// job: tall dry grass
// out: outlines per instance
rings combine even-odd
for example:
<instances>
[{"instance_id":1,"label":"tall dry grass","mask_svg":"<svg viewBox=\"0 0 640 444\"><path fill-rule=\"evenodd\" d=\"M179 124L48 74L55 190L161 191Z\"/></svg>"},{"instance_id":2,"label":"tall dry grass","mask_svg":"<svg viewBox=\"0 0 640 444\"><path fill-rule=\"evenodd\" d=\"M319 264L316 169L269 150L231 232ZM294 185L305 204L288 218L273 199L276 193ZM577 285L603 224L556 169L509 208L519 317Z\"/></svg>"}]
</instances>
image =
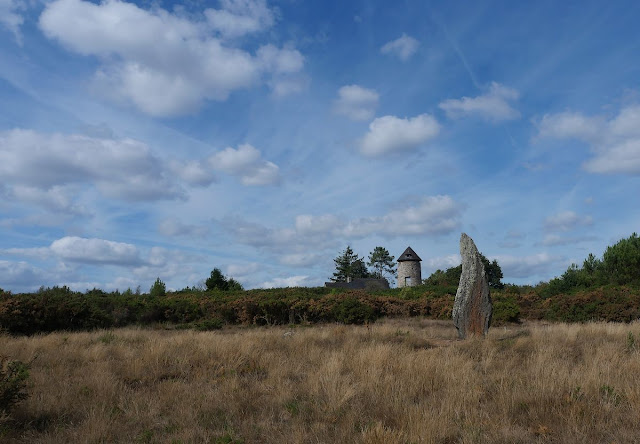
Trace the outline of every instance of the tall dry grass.
<instances>
[{"instance_id":1,"label":"tall dry grass","mask_svg":"<svg viewBox=\"0 0 640 444\"><path fill-rule=\"evenodd\" d=\"M0 355L25 361L33 360L29 389L30 395L0 426L0 441L11 443L129 443L140 442L185 443L513 443L547 442L570 443L640 443L640 324L532 325L492 329L487 340L456 341L452 323L412 319L383 321L368 327L332 325L294 328L236 328L215 332L126 329L28 337L0 336Z\"/></svg>"}]
</instances>

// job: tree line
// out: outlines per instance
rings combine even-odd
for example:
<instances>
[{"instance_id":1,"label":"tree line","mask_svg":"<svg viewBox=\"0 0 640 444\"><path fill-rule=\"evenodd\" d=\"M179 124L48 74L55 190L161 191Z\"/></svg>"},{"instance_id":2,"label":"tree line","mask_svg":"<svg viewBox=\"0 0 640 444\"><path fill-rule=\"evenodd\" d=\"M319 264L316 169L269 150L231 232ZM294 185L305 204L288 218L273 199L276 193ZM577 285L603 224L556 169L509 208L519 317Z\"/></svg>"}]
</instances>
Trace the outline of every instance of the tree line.
<instances>
[{"instance_id":1,"label":"tree line","mask_svg":"<svg viewBox=\"0 0 640 444\"><path fill-rule=\"evenodd\" d=\"M391 281L395 276L396 270L394 264L394 258L385 247L377 246L369 255L368 260L365 264L364 258L357 255L349 245L345 250L338 255L334 260L336 270L329 279L334 282L346 282L352 279L361 278L386 278Z\"/></svg>"}]
</instances>

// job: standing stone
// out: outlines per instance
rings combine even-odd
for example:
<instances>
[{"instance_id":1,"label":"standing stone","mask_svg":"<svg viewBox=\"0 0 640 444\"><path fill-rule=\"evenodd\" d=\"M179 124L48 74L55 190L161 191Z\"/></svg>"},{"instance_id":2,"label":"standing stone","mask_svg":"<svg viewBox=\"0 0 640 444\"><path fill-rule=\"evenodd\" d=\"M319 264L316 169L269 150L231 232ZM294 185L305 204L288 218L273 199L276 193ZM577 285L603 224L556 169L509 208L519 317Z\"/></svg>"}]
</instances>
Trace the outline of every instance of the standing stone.
<instances>
[{"instance_id":1,"label":"standing stone","mask_svg":"<svg viewBox=\"0 0 640 444\"><path fill-rule=\"evenodd\" d=\"M472 239L463 232L460 241L460 252L462 259L462 272L453 307L453 319L460 339L464 339L469 336L487 335L492 314L492 305L486 273L479 253Z\"/></svg>"}]
</instances>

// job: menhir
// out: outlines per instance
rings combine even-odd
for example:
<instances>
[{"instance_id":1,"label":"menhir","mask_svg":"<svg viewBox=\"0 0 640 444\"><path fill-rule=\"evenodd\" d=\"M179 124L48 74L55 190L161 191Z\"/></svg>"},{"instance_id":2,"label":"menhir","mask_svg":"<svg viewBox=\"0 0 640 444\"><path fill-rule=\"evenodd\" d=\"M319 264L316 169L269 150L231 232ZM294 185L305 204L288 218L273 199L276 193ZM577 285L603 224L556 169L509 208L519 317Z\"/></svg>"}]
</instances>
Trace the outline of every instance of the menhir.
<instances>
[{"instance_id":1,"label":"menhir","mask_svg":"<svg viewBox=\"0 0 640 444\"><path fill-rule=\"evenodd\" d=\"M459 338L464 339L470 336L487 336L492 314L492 305L486 271L480 255L472 239L463 233L460 240L460 252L462 259L462 271L455 299L453 311L453 319Z\"/></svg>"}]
</instances>

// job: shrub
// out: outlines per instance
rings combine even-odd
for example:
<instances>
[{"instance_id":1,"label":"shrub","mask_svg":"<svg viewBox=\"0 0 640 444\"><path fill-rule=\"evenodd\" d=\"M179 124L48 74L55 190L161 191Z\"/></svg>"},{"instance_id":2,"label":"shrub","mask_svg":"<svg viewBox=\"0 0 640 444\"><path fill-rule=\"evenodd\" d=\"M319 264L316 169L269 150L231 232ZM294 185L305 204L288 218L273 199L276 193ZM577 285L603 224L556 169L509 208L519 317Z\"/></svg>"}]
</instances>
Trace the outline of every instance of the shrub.
<instances>
[{"instance_id":1,"label":"shrub","mask_svg":"<svg viewBox=\"0 0 640 444\"><path fill-rule=\"evenodd\" d=\"M373 321L377 318L376 314L373 308L366 304L355 298L345 298L336 305L333 310L333 314L336 321L348 324L362 324L366 322Z\"/></svg>"},{"instance_id":2,"label":"shrub","mask_svg":"<svg viewBox=\"0 0 640 444\"><path fill-rule=\"evenodd\" d=\"M27 398L26 387L26 382L29 376L29 365L19 361L10 361L3 357L0 361L0 413L8 414L16 403Z\"/></svg>"}]
</instances>

